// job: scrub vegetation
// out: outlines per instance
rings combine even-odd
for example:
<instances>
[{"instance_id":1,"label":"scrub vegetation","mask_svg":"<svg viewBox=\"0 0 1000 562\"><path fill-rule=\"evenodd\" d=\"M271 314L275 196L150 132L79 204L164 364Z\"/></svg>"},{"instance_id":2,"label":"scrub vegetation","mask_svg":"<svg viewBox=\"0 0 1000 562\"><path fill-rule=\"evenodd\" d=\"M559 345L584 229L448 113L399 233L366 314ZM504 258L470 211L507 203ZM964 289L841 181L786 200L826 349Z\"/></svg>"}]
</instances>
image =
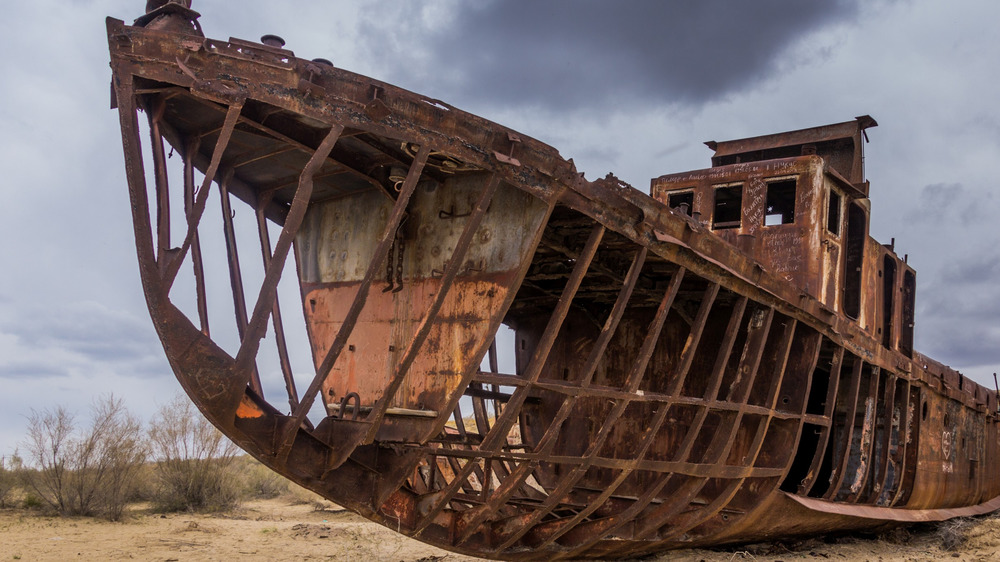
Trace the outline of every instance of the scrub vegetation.
<instances>
[{"instance_id":1,"label":"scrub vegetation","mask_svg":"<svg viewBox=\"0 0 1000 562\"><path fill-rule=\"evenodd\" d=\"M26 437L15 455L0 459L0 507L23 507L51 515L97 517L113 521L121 520L131 504L142 504L161 512L206 512L232 510L248 499L268 499L289 493L289 482L244 454L202 416L190 402L179 396L159 409L146 426L113 395L95 400L88 421L81 422L63 406L30 413Z\"/></svg>"}]
</instances>

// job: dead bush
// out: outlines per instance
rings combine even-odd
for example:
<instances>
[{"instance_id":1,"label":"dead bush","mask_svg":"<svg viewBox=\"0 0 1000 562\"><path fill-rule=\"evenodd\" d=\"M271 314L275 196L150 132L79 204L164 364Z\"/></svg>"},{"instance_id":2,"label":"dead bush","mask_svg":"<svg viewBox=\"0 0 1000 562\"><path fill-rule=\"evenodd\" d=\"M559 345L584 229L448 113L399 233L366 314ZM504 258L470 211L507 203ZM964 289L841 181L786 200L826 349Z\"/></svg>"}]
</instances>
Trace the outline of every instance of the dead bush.
<instances>
[{"instance_id":1,"label":"dead bush","mask_svg":"<svg viewBox=\"0 0 1000 562\"><path fill-rule=\"evenodd\" d=\"M941 522L938 526L936 534L943 550L953 552L959 550L967 541L969 532L975 525L975 520L971 518L956 518Z\"/></svg>"},{"instance_id":2,"label":"dead bush","mask_svg":"<svg viewBox=\"0 0 1000 562\"><path fill-rule=\"evenodd\" d=\"M287 494L290 488L289 481L252 457L246 455L239 458L238 463L243 485L243 490L247 497L255 499L270 499Z\"/></svg>"},{"instance_id":3,"label":"dead bush","mask_svg":"<svg viewBox=\"0 0 1000 562\"><path fill-rule=\"evenodd\" d=\"M9 460L6 457L0 456L0 508L5 508L9 506L12 499L13 493L17 486L17 482L20 470L20 461L15 452L15 456Z\"/></svg>"},{"instance_id":4,"label":"dead bush","mask_svg":"<svg viewBox=\"0 0 1000 562\"><path fill-rule=\"evenodd\" d=\"M203 417L186 398L179 396L168 404L161 407L150 423L149 436L158 484L152 500L164 511L216 511L234 508L240 504L241 484L235 464L238 448Z\"/></svg>"},{"instance_id":5,"label":"dead bush","mask_svg":"<svg viewBox=\"0 0 1000 562\"><path fill-rule=\"evenodd\" d=\"M32 470L23 470L24 486L32 491L51 509L61 514L101 516L111 520L119 520L130 497L137 484L137 477L147 455L147 448L143 439L141 422L125 408L123 401L109 396L97 400L92 408L92 420L88 429L79 434L75 426L73 416L63 406L41 412L33 411L29 418L28 439L24 446Z\"/></svg>"}]
</instances>

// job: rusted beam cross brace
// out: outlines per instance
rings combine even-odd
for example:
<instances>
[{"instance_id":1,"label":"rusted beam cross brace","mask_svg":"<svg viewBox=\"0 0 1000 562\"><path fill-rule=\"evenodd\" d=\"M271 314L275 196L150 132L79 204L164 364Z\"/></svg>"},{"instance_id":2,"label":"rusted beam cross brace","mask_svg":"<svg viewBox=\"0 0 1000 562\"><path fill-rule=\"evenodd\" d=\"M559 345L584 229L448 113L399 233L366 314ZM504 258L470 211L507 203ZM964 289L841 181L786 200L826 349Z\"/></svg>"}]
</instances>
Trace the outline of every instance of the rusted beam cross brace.
<instances>
[{"instance_id":1,"label":"rusted beam cross brace","mask_svg":"<svg viewBox=\"0 0 1000 562\"><path fill-rule=\"evenodd\" d=\"M288 352L278 297L275 292L271 315L272 325L275 335L275 339L279 360L279 364L285 384L289 403L290 411L294 411L298 404L298 396ZM255 206L258 226L258 231L261 247L263 264L265 271L269 270L273 257L267 221L264 210L270 203L271 197L269 193L258 199Z\"/></svg>"},{"instance_id":2,"label":"rusted beam cross brace","mask_svg":"<svg viewBox=\"0 0 1000 562\"><path fill-rule=\"evenodd\" d=\"M817 443L817 452L805 478L801 482L797 490L798 495L807 495L812 489L817 480L817 476L825 458L831 431L832 421L834 414L841 376L842 365L845 351L843 347L838 346L834 354L831 366L825 406L824 416L828 421L822 430ZM815 423L808 419L806 423Z\"/></svg>"},{"instance_id":3,"label":"rusted beam cross brace","mask_svg":"<svg viewBox=\"0 0 1000 562\"><path fill-rule=\"evenodd\" d=\"M667 473L697 477L714 478L764 478L781 476L784 469L778 468L726 465L720 463L641 460L633 469L645 471ZM412 449L444 457L466 459L492 459L521 464L542 461L574 467L588 461L580 456L563 456L543 455L535 452L493 451L486 453L474 448L444 448L415 445L406 445L407 450ZM632 459L619 459L595 456L589 461L592 467L620 469L631 465Z\"/></svg>"},{"instance_id":4,"label":"rusted beam cross brace","mask_svg":"<svg viewBox=\"0 0 1000 562\"><path fill-rule=\"evenodd\" d=\"M216 177L222 158L239 118L242 107L242 102L230 106L227 111L223 127L217 140L200 189L196 192L193 207L187 217L188 230L179 252L175 253L169 262L161 265L162 271L161 275L164 288L168 291L171 286L195 236L206 206L211 184Z\"/></svg>"},{"instance_id":5,"label":"rusted beam cross brace","mask_svg":"<svg viewBox=\"0 0 1000 562\"><path fill-rule=\"evenodd\" d=\"M832 499L837 496L846 475L854 429L854 420L856 416L861 382L861 376L864 364L861 358L855 357L853 361L850 383L850 393L846 402L849 407L845 420L844 435L840 440L839 455L835 455L833 461L840 459L840 466L834 466L834 470L831 474L830 486L824 495L824 499Z\"/></svg>"},{"instance_id":6,"label":"rusted beam cross brace","mask_svg":"<svg viewBox=\"0 0 1000 562\"><path fill-rule=\"evenodd\" d=\"M250 118L241 115L237 123L246 125L286 144L288 146L270 150L254 151L237 156L235 160L228 163L229 167L236 168L273 156L292 150L299 150L311 155L315 150L311 147ZM382 187L375 180L365 173L334 159L328 155L327 161L337 165L341 171L346 171L368 182L377 187ZM169 91L170 96L185 94L189 93L188 88L172 87L171 88L151 89L143 90L142 93L155 93ZM215 102L198 96L191 96L191 100L198 102L207 107L216 108L219 106ZM221 127L199 133L196 138L200 139L225 130L225 124ZM357 135L357 131L346 135L342 130L341 138Z\"/></svg>"},{"instance_id":7,"label":"rusted beam cross brace","mask_svg":"<svg viewBox=\"0 0 1000 562\"><path fill-rule=\"evenodd\" d=\"M238 251L228 188L228 183L232 176L232 170L228 170L218 184L220 193L221 208L228 266L234 307L234 311L238 334L241 342L246 340L248 323L244 288L242 278L242 272L239 260ZM249 370L249 377L250 386L258 396L263 396L263 393L258 371L255 364L249 364L244 367ZM239 357L237 358L238 372L242 373ZM255 363L255 358L251 358L251 362Z\"/></svg>"},{"instance_id":8,"label":"rusted beam cross brace","mask_svg":"<svg viewBox=\"0 0 1000 562\"><path fill-rule=\"evenodd\" d=\"M309 153L313 152L313 149L299 141L249 118L242 118L240 122L260 131L299 150ZM376 180L362 171L346 164L331 157L328 153L326 159L335 164L342 170L350 173L376 187L383 187ZM284 186L275 186L276 189ZM342 124L340 129L344 130Z\"/></svg>"},{"instance_id":9,"label":"rusted beam cross brace","mask_svg":"<svg viewBox=\"0 0 1000 562\"><path fill-rule=\"evenodd\" d=\"M584 367L579 387L585 389L590 383L597 366L625 311L647 255L647 248L641 247L636 253L614 306L599 335ZM500 489L484 508L470 517L463 514L467 530L456 541L461 543L467 540L477 531L480 524L493 516L512 494L516 491L532 472L534 465L525 463L521 466L516 474L511 474L503 483L503 494ZM536 450L543 456L549 455L555 445L557 436L562 424L571 412L576 401L576 397L567 397L536 446Z\"/></svg>"},{"instance_id":10,"label":"rusted beam cross brace","mask_svg":"<svg viewBox=\"0 0 1000 562\"><path fill-rule=\"evenodd\" d=\"M156 197L157 253L157 262L162 266L165 262L165 256L170 249L170 211L168 177L166 166L166 158L163 137L159 127L166 106L165 101L161 99L148 115L150 129L151 149L154 165L154 177Z\"/></svg>"},{"instance_id":11,"label":"rusted beam cross brace","mask_svg":"<svg viewBox=\"0 0 1000 562\"><path fill-rule=\"evenodd\" d=\"M196 230L191 243L192 264L195 280L197 306L201 330L205 336L210 336L206 289L205 285L204 268L199 236ZM194 203L194 163L191 155L197 152L200 139L187 143L184 149L183 159L184 171L184 210L185 216L190 216L191 210Z\"/></svg>"},{"instance_id":12,"label":"rusted beam cross brace","mask_svg":"<svg viewBox=\"0 0 1000 562\"><path fill-rule=\"evenodd\" d=\"M559 485L550 493L550 497L540 509L531 514L518 531L501 543L497 550L509 548L555 507L586 472L603 447L613 428L630 403L629 398L616 401L611 411L601 425L598 433L589 445L583 456L583 461L574 467L572 471L561 478ZM682 272L672 278L668 289L664 294L654 318L625 382L624 389L629 395L635 394L641 384L649 361L657 345L661 331L672 306L684 276ZM702 308L706 312L699 316L703 326L719 286L715 284L708 289ZM697 340L700 336L700 329L690 335L688 343L692 343L691 339L695 340L690 352L697 346ZM661 407L658 413L662 420L666 413L666 407ZM681 369L685 368L682 361Z\"/></svg>"},{"instance_id":13,"label":"rusted beam cross brace","mask_svg":"<svg viewBox=\"0 0 1000 562\"><path fill-rule=\"evenodd\" d=\"M866 399L865 412L858 456L861 465L859 470L850 486L846 501L850 503L856 503L859 499L872 464L872 453L875 440L875 427L878 422L877 413L881 386L878 382L882 372L878 366L871 366L871 377L868 391L865 395ZM870 409L868 405L868 400L872 400Z\"/></svg>"},{"instance_id":14,"label":"rusted beam cross brace","mask_svg":"<svg viewBox=\"0 0 1000 562\"><path fill-rule=\"evenodd\" d=\"M237 372L245 372L249 367L259 348L259 344L264 334L269 314L273 311L277 301L277 286L293 241L303 221L313 190L313 176L320 168L344 129L341 125L334 125L330 130L301 172L299 184L272 255L268 262L258 296L247 330L236 358Z\"/></svg>"},{"instance_id":15,"label":"rusted beam cross brace","mask_svg":"<svg viewBox=\"0 0 1000 562\"><path fill-rule=\"evenodd\" d=\"M576 262L573 273L564 288L562 296L549 319L547 326L537 346L530 362L524 378L530 383L537 381L566 316L569 311L576 293L593 260L606 228L599 225L594 227L580 258ZM485 452L494 452L500 448L501 442L506 442L506 436L517 417L527 395L526 387L519 387L498 418L480 447L480 455ZM442 490L438 499L423 518L415 525L414 534L420 534L446 506L471 471L467 466L461 473L456 474L455 478L446 489Z\"/></svg>"},{"instance_id":16,"label":"rusted beam cross brace","mask_svg":"<svg viewBox=\"0 0 1000 562\"><path fill-rule=\"evenodd\" d=\"M555 251L572 260L577 260L580 256L580 252L575 251L563 245L551 240L543 238L541 244ZM591 270L607 277L617 283L622 283L624 280L621 275L621 271L615 271L605 266L596 260L592 263ZM561 276L566 278L569 274Z\"/></svg>"},{"instance_id":17,"label":"rusted beam cross brace","mask_svg":"<svg viewBox=\"0 0 1000 562\"><path fill-rule=\"evenodd\" d=\"M809 382L818 360L822 336L818 333L806 332L797 332L798 322L790 318L782 336L782 342L779 348L779 357L772 380L767 402L770 410L775 412L781 388L789 373L794 377L806 379L805 397L809 394ZM682 526L671 526L670 532L660 536L661 540L669 540L686 532L709 520L726 507L739 490L738 486L732 490L724 503L717 503L725 494L712 503L713 509L705 508L700 512L688 514L688 521ZM747 464L753 466L764 447L774 415L767 415L760 426L753 442L750 447ZM769 495L778 487L786 476L795 455L789 455L785 465L781 470L781 478L775 479L769 489L762 488L754 491L761 497ZM798 442L802 429L801 416L805 411L807 400L803 400L799 411L800 421L797 425L794 442ZM790 352L796 340L796 333L800 333L798 343L802 346L801 353L790 359ZM791 450L776 444L771 445L775 447Z\"/></svg>"},{"instance_id":18,"label":"rusted beam cross brace","mask_svg":"<svg viewBox=\"0 0 1000 562\"><path fill-rule=\"evenodd\" d=\"M645 391L641 393L632 393L616 388L599 385L589 385L582 388L572 381L540 380L529 386L571 396L583 396L607 398L612 400L625 399L635 402L659 402L684 405L703 406L711 410L740 412L757 415L771 415L777 419L804 419L809 423L817 425L830 425L829 419L823 416L809 415L801 416L797 414L777 411L773 412L768 407L723 400L706 400L702 398ZM524 387L530 384L522 378L515 375L503 375L487 373L477 373L473 381L504 386Z\"/></svg>"},{"instance_id":19,"label":"rusted beam cross brace","mask_svg":"<svg viewBox=\"0 0 1000 562\"><path fill-rule=\"evenodd\" d=\"M774 310L769 307L756 324L752 321L746 340L738 371L746 376L745 385L746 391L736 395L735 404L745 404L757 373L760 360L766 345ZM685 509L707 482L708 475L691 475L696 477L682 483L677 492L644 517L644 533L651 533ZM735 433L739 429L743 411L737 411L729 432L718 432L706 450L704 462L715 466L728 455ZM653 496L643 495L645 502L628 510L631 517L610 519L604 524L597 525L587 531L605 534L612 533L628 522L647 506ZM688 461L698 434L689 431L674 458L684 462ZM582 543L570 553L581 553L598 541L584 532L581 536ZM671 476L667 475L657 486L664 487ZM673 473L681 475L677 470Z\"/></svg>"},{"instance_id":20,"label":"rusted beam cross brace","mask_svg":"<svg viewBox=\"0 0 1000 562\"><path fill-rule=\"evenodd\" d=\"M661 427L671 406L667 404L661 404L641 437L639 448L635 452L634 458L622 467L614 481L610 483L602 493L570 519L559 523L558 527L539 545L539 549L543 549L574 528L611 498L617 490L635 470L639 469L649 448L655 441ZM523 531L529 531L526 527Z\"/></svg>"},{"instance_id":21,"label":"rusted beam cross brace","mask_svg":"<svg viewBox=\"0 0 1000 562\"><path fill-rule=\"evenodd\" d=\"M725 366L728 362L732 347L746 307L747 298L743 297L738 300L730 318L705 395L705 400L691 399L689 403L703 406L680 447L681 453L677 458L686 458L709 412L712 408L712 404L723 404L737 409L741 406L712 400L718 392ZM560 525L542 544L543 548L570 530L583 519L599 507L637 467L632 466L621 472L614 482L586 509L572 519ZM626 511L633 514L625 519L630 520L655 497L650 496L643 504L638 502ZM664 404L657 413L652 425L655 431L662 422L660 415L666 413L670 404ZM639 459L643 458L644 453L635 455ZM661 487L668 479L661 479Z\"/></svg>"}]
</instances>

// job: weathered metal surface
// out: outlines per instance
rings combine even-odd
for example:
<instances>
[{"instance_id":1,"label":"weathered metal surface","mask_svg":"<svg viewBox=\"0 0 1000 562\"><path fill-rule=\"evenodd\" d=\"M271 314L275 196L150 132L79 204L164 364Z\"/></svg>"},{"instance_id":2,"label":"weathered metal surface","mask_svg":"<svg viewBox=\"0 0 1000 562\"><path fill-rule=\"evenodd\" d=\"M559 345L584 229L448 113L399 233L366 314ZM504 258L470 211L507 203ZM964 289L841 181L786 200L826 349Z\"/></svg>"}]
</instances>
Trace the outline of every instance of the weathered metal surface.
<instances>
[{"instance_id":1,"label":"weathered metal surface","mask_svg":"<svg viewBox=\"0 0 1000 562\"><path fill-rule=\"evenodd\" d=\"M711 145L714 168L656 178L650 198L612 176L589 182L550 146L440 102L320 62L298 59L278 41L206 40L188 4L157 2L132 26L108 19L114 90L121 123L139 266L150 314L178 380L203 413L245 450L287 477L387 527L454 551L504 559L635 556L667 549L986 512L996 507L1000 484L986 468L999 460L996 395L912 350L915 274L892 250L870 239L861 141L873 118ZM280 314L278 282L290 275L298 283L303 315ZM218 319L210 281L228 278L234 325ZM220 233L209 232L209 194L219 190ZM224 239L222 259L207 253L211 235ZM260 269L248 265L247 243L261 249ZM300 321L308 342L285 336L292 323ZM247 205L253 228L239 229L242 207L231 195ZM501 372L499 355L513 356L513 372ZM182 158L181 167L168 164L166 143ZM506 351L502 325L513 331Z\"/></svg>"}]
</instances>

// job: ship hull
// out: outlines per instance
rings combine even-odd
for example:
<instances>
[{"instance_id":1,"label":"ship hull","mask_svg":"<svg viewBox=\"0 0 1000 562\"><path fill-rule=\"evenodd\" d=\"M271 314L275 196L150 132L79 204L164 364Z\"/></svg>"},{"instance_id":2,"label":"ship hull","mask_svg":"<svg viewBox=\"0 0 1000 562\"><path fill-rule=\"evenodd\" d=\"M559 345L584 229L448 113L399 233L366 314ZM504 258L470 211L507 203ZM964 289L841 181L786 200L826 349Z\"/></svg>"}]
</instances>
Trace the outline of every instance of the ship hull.
<instances>
[{"instance_id":1,"label":"ship hull","mask_svg":"<svg viewBox=\"0 0 1000 562\"><path fill-rule=\"evenodd\" d=\"M663 550L975 514L994 509L1000 486L984 469L997 460L996 399L930 359L896 353L697 223L611 177L589 182L550 146L450 106L343 70L296 58L288 51L235 40L224 42L107 21L141 278L154 325L180 384L205 416L251 455L288 478L380 524L452 551L503 559L629 557ZM212 268L230 280L237 334L227 342L210 316ZM254 277L239 257L232 196L247 204L262 258ZM307 342L287 339L278 299L280 282L295 280ZM206 260L208 194L220 197L223 260ZM309 358L308 377L291 366L297 352ZM181 166L167 163L166 144L181 155ZM277 349L268 355L260 351L267 333Z\"/></svg>"}]
</instances>

